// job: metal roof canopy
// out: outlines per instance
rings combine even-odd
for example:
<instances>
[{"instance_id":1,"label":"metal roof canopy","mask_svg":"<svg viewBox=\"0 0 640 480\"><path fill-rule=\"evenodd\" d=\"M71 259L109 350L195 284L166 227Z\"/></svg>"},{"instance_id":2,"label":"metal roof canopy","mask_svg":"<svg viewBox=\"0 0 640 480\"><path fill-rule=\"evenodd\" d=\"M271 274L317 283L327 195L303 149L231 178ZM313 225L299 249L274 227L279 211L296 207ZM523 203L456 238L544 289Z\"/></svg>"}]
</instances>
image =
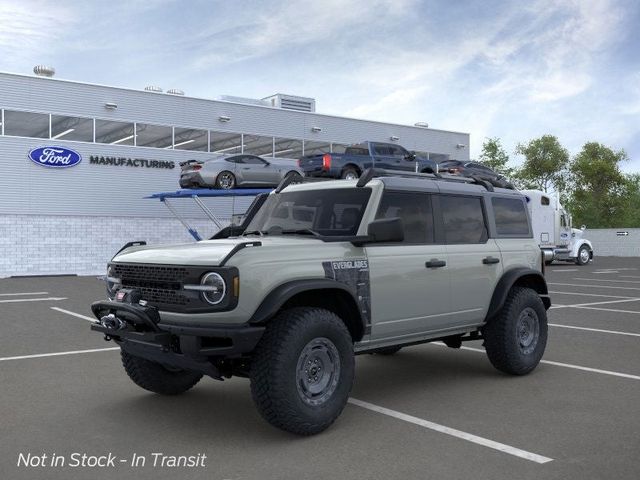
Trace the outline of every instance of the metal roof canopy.
<instances>
[{"instance_id":1,"label":"metal roof canopy","mask_svg":"<svg viewBox=\"0 0 640 480\"><path fill-rule=\"evenodd\" d=\"M187 198L191 198L196 204L205 214L219 229L223 229L223 225L213 212L203 203L200 197L212 198L223 197L248 196L256 196L263 193L270 193L274 189L234 189L224 190L202 189L183 189L172 192L161 192L152 194L143 198L152 199L158 199L165 204L174 217L180 221L196 241L201 241L202 238L195 228L192 228L185 219L180 216L168 199Z\"/></svg>"}]
</instances>

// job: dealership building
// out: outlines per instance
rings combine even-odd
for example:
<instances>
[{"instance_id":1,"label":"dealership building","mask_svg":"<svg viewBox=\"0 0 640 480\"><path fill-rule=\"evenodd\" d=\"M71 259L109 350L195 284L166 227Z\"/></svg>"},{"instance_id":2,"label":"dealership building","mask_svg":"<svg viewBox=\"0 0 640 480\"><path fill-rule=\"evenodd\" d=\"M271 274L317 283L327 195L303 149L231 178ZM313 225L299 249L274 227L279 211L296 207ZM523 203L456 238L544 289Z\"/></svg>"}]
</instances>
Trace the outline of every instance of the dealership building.
<instances>
[{"instance_id":1,"label":"dealership building","mask_svg":"<svg viewBox=\"0 0 640 480\"><path fill-rule=\"evenodd\" d=\"M139 90L52 79L53 70L36 66L36 76L0 73L0 248L0 276L66 274L103 274L106 262L127 241L143 240L150 244L193 241L186 229L160 201L144 198L154 193L177 190L181 162L192 159L205 160L221 154L244 153L295 159L303 155L328 152L343 152L346 145L368 140L395 143L438 160L449 158L464 160L469 158L469 134L431 129L424 124L409 126L354 119L316 113L314 99L281 94L259 100L224 96L215 100L190 97L179 90L163 91L155 86ZM174 201L180 215L207 236L217 229L192 201ZM251 201L250 197L207 199L204 203L219 217L228 220L233 213L242 213ZM38 159L56 155L55 150L64 152L66 168L51 168L32 158L37 151Z\"/></svg>"}]
</instances>

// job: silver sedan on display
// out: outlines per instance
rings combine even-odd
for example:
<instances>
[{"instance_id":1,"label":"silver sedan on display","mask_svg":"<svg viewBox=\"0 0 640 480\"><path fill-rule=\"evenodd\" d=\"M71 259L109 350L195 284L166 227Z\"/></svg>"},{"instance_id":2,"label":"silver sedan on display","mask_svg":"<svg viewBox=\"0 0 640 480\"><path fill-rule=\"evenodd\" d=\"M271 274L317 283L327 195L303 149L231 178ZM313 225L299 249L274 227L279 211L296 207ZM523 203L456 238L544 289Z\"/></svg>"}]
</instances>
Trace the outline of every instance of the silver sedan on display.
<instances>
[{"instance_id":1,"label":"silver sedan on display","mask_svg":"<svg viewBox=\"0 0 640 480\"><path fill-rule=\"evenodd\" d=\"M259 156L247 154L238 154L227 156L220 156L210 160L191 160L181 163L180 188L207 188L230 189L238 187L254 187L258 186L269 187L276 187L284 177L291 172L296 173L302 177L303 173L298 167L296 161L292 159L276 158L269 157L265 158Z\"/></svg>"}]
</instances>

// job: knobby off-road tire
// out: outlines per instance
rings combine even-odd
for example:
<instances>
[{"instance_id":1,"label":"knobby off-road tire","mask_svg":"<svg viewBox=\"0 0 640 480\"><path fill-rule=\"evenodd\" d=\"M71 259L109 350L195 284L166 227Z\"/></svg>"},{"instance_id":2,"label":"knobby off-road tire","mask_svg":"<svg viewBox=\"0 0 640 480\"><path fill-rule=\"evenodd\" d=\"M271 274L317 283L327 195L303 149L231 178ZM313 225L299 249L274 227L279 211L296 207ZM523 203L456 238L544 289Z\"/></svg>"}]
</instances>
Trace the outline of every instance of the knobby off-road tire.
<instances>
[{"instance_id":1,"label":"knobby off-road tire","mask_svg":"<svg viewBox=\"0 0 640 480\"><path fill-rule=\"evenodd\" d=\"M121 351L121 356L123 365L126 372L133 382L144 389L156 393L166 395L177 395L185 392L197 384L202 377L202 374L176 369L167 368L160 364L138 357L131 355L125 351Z\"/></svg>"},{"instance_id":2,"label":"knobby off-road tire","mask_svg":"<svg viewBox=\"0 0 640 480\"><path fill-rule=\"evenodd\" d=\"M515 375L524 375L535 369L543 355L546 346L548 329L546 311L540 298L535 291L529 288L513 287L510 291L503 307L496 317L490 320L483 330L486 352L490 361L494 367L503 372Z\"/></svg>"},{"instance_id":3,"label":"knobby off-road tire","mask_svg":"<svg viewBox=\"0 0 640 480\"><path fill-rule=\"evenodd\" d=\"M321 308L299 307L283 311L270 321L252 359L251 374L251 392L258 411L272 425L286 431L301 435L310 435L318 433L329 427L341 413L348 399L354 376L354 357L352 337L345 325L337 315Z\"/></svg>"}]
</instances>

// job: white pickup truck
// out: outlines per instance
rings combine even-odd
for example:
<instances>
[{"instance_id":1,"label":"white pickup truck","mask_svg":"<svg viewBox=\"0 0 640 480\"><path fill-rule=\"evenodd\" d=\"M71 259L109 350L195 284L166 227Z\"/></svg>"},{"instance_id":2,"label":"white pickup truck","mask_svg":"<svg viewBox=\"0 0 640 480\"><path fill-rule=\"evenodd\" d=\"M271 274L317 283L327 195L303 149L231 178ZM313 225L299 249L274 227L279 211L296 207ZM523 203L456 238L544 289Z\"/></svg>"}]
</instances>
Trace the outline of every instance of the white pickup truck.
<instances>
[{"instance_id":1,"label":"white pickup truck","mask_svg":"<svg viewBox=\"0 0 640 480\"><path fill-rule=\"evenodd\" d=\"M521 192L526 196L534 234L543 252L546 264L549 264L555 260L559 261L574 262L579 265L585 265L593 259L593 247L590 241L582 237L586 228L584 224L580 229L572 228L572 220L570 214L563 208L558 199L542 191L534 190L525 190Z\"/></svg>"}]
</instances>

